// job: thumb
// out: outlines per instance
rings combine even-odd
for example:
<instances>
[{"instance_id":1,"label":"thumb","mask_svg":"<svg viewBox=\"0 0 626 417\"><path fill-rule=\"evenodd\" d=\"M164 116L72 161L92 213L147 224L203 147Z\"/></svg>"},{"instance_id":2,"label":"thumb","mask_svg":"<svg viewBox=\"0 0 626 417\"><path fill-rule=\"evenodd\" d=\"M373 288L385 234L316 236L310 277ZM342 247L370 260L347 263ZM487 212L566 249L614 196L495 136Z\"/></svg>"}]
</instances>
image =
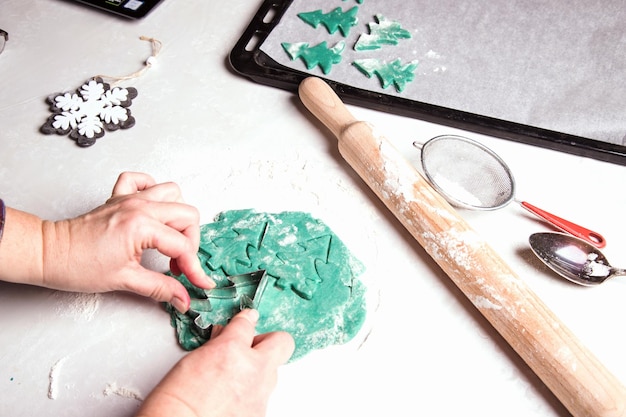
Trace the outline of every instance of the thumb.
<instances>
[{"instance_id":1,"label":"thumb","mask_svg":"<svg viewBox=\"0 0 626 417\"><path fill-rule=\"evenodd\" d=\"M132 278L126 281L123 289L144 296L149 297L157 301L171 303L179 312L184 313L189 309L190 301L190 297L184 286L177 280L164 274L146 269L142 267L139 270L134 272Z\"/></svg>"}]
</instances>

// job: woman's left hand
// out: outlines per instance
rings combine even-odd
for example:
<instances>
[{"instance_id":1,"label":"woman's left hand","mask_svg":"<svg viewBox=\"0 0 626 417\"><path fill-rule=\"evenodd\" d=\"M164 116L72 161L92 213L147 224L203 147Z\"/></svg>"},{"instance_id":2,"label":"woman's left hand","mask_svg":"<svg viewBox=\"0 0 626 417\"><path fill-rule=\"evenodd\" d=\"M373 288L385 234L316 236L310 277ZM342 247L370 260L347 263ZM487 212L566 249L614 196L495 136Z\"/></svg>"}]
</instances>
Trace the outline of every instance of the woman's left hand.
<instances>
[{"instance_id":1,"label":"woman's left hand","mask_svg":"<svg viewBox=\"0 0 626 417\"><path fill-rule=\"evenodd\" d=\"M197 209L183 202L179 187L172 182L158 184L147 174L126 172L120 175L113 189L112 196L106 203L90 212L73 219L43 223L43 286L70 291L89 292L103 292L117 290L129 291L161 301L170 302L178 310L184 312L189 308L189 296L185 288L176 280L161 273L150 270L141 265L142 253L148 249L154 249L171 258L170 266L173 273L178 275L182 273L195 285L202 288L212 288L216 284L204 273L197 256L199 241L199 215Z\"/></svg>"}]
</instances>

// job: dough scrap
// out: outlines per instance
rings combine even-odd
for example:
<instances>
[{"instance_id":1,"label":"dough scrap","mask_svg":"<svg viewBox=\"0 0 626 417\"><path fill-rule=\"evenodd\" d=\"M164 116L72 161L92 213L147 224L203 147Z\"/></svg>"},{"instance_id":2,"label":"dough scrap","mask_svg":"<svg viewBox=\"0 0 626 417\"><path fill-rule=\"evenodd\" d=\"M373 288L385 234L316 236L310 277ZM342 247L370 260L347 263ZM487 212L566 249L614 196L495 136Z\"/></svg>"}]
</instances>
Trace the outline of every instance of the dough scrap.
<instances>
[{"instance_id":1,"label":"dough scrap","mask_svg":"<svg viewBox=\"0 0 626 417\"><path fill-rule=\"evenodd\" d=\"M193 301L191 310L185 314L178 313L171 305L166 304L180 344L185 350L194 350L209 339L198 327L198 322L203 327L215 324L224 325L241 309L253 305L261 313L256 332L263 333L279 330L287 331L295 338L296 349L290 361L297 360L313 350L350 341L362 327L366 316L366 287L358 277L364 272L364 265L356 259L326 224L304 212L259 213L252 210L236 210L220 213L215 222L201 226L201 240L198 255L205 270L217 282L217 288L206 291L194 286L183 276L177 277L188 290ZM227 278L250 273L264 269L266 273L263 280L247 278L231 280Z\"/></svg>"}]
</instances>

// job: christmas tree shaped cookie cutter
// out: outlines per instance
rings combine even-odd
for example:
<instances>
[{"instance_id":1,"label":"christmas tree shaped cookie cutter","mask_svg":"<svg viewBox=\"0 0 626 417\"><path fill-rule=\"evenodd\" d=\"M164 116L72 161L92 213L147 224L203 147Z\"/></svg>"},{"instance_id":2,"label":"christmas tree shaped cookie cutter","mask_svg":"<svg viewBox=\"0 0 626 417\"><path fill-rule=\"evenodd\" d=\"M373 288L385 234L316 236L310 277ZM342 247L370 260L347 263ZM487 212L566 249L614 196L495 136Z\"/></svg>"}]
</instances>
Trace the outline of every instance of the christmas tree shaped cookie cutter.
<instances>
[{"instance_id":1,"label":"christmas tree shaped cookie cutter","mask_svg":"<svg viewBox=\"0 0 626 417\"><path fill-rule=\"evenodd\" d=\"M259 270L251 272L227 277L228 281L232 283L231 285L205 290L206 298L196 298L191 300L190 308L188 313L193 319L192 331L202 338L209 339L213 328L213 323L219 322L223 316L233 316L238 312L244 309L249 308L257 309L260 303L268 281L268 277L265 270Z\"/></svg>"}]
</instances>

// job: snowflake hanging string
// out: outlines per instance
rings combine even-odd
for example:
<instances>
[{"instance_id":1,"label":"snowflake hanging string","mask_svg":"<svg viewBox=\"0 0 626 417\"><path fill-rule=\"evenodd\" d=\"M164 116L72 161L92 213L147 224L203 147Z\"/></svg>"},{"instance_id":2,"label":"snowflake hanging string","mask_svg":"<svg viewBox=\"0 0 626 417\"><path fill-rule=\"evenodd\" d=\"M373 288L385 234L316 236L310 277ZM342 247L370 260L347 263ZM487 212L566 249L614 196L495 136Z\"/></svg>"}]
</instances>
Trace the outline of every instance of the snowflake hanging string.
<instances>
[{"instance_id":1,"label":"snowflake hanging string","mask_svg":"<svg viewBox=\"0 0 626 417\"><path fill-rule=\"evenodd\" d=\"M154 64L162 44L156 39L141 36L140 39L150 41L152 45L153 53L146 61L143 68L130 75L121 77L112 77L101 75L96 76L89 80L74 92L56 93L46 98L52 113L41 127L40 131L45 134L69 135L80 147L88 147L92 145L108 131L130 128L135 125L135 120L131 113L130 108L132 101L138 94L136 89L132 87L123 88L114 86L116 82L135 78L141 75ZM104 82L103 78L115 80L112 84Z\"/></svg>"}]
</instances>

